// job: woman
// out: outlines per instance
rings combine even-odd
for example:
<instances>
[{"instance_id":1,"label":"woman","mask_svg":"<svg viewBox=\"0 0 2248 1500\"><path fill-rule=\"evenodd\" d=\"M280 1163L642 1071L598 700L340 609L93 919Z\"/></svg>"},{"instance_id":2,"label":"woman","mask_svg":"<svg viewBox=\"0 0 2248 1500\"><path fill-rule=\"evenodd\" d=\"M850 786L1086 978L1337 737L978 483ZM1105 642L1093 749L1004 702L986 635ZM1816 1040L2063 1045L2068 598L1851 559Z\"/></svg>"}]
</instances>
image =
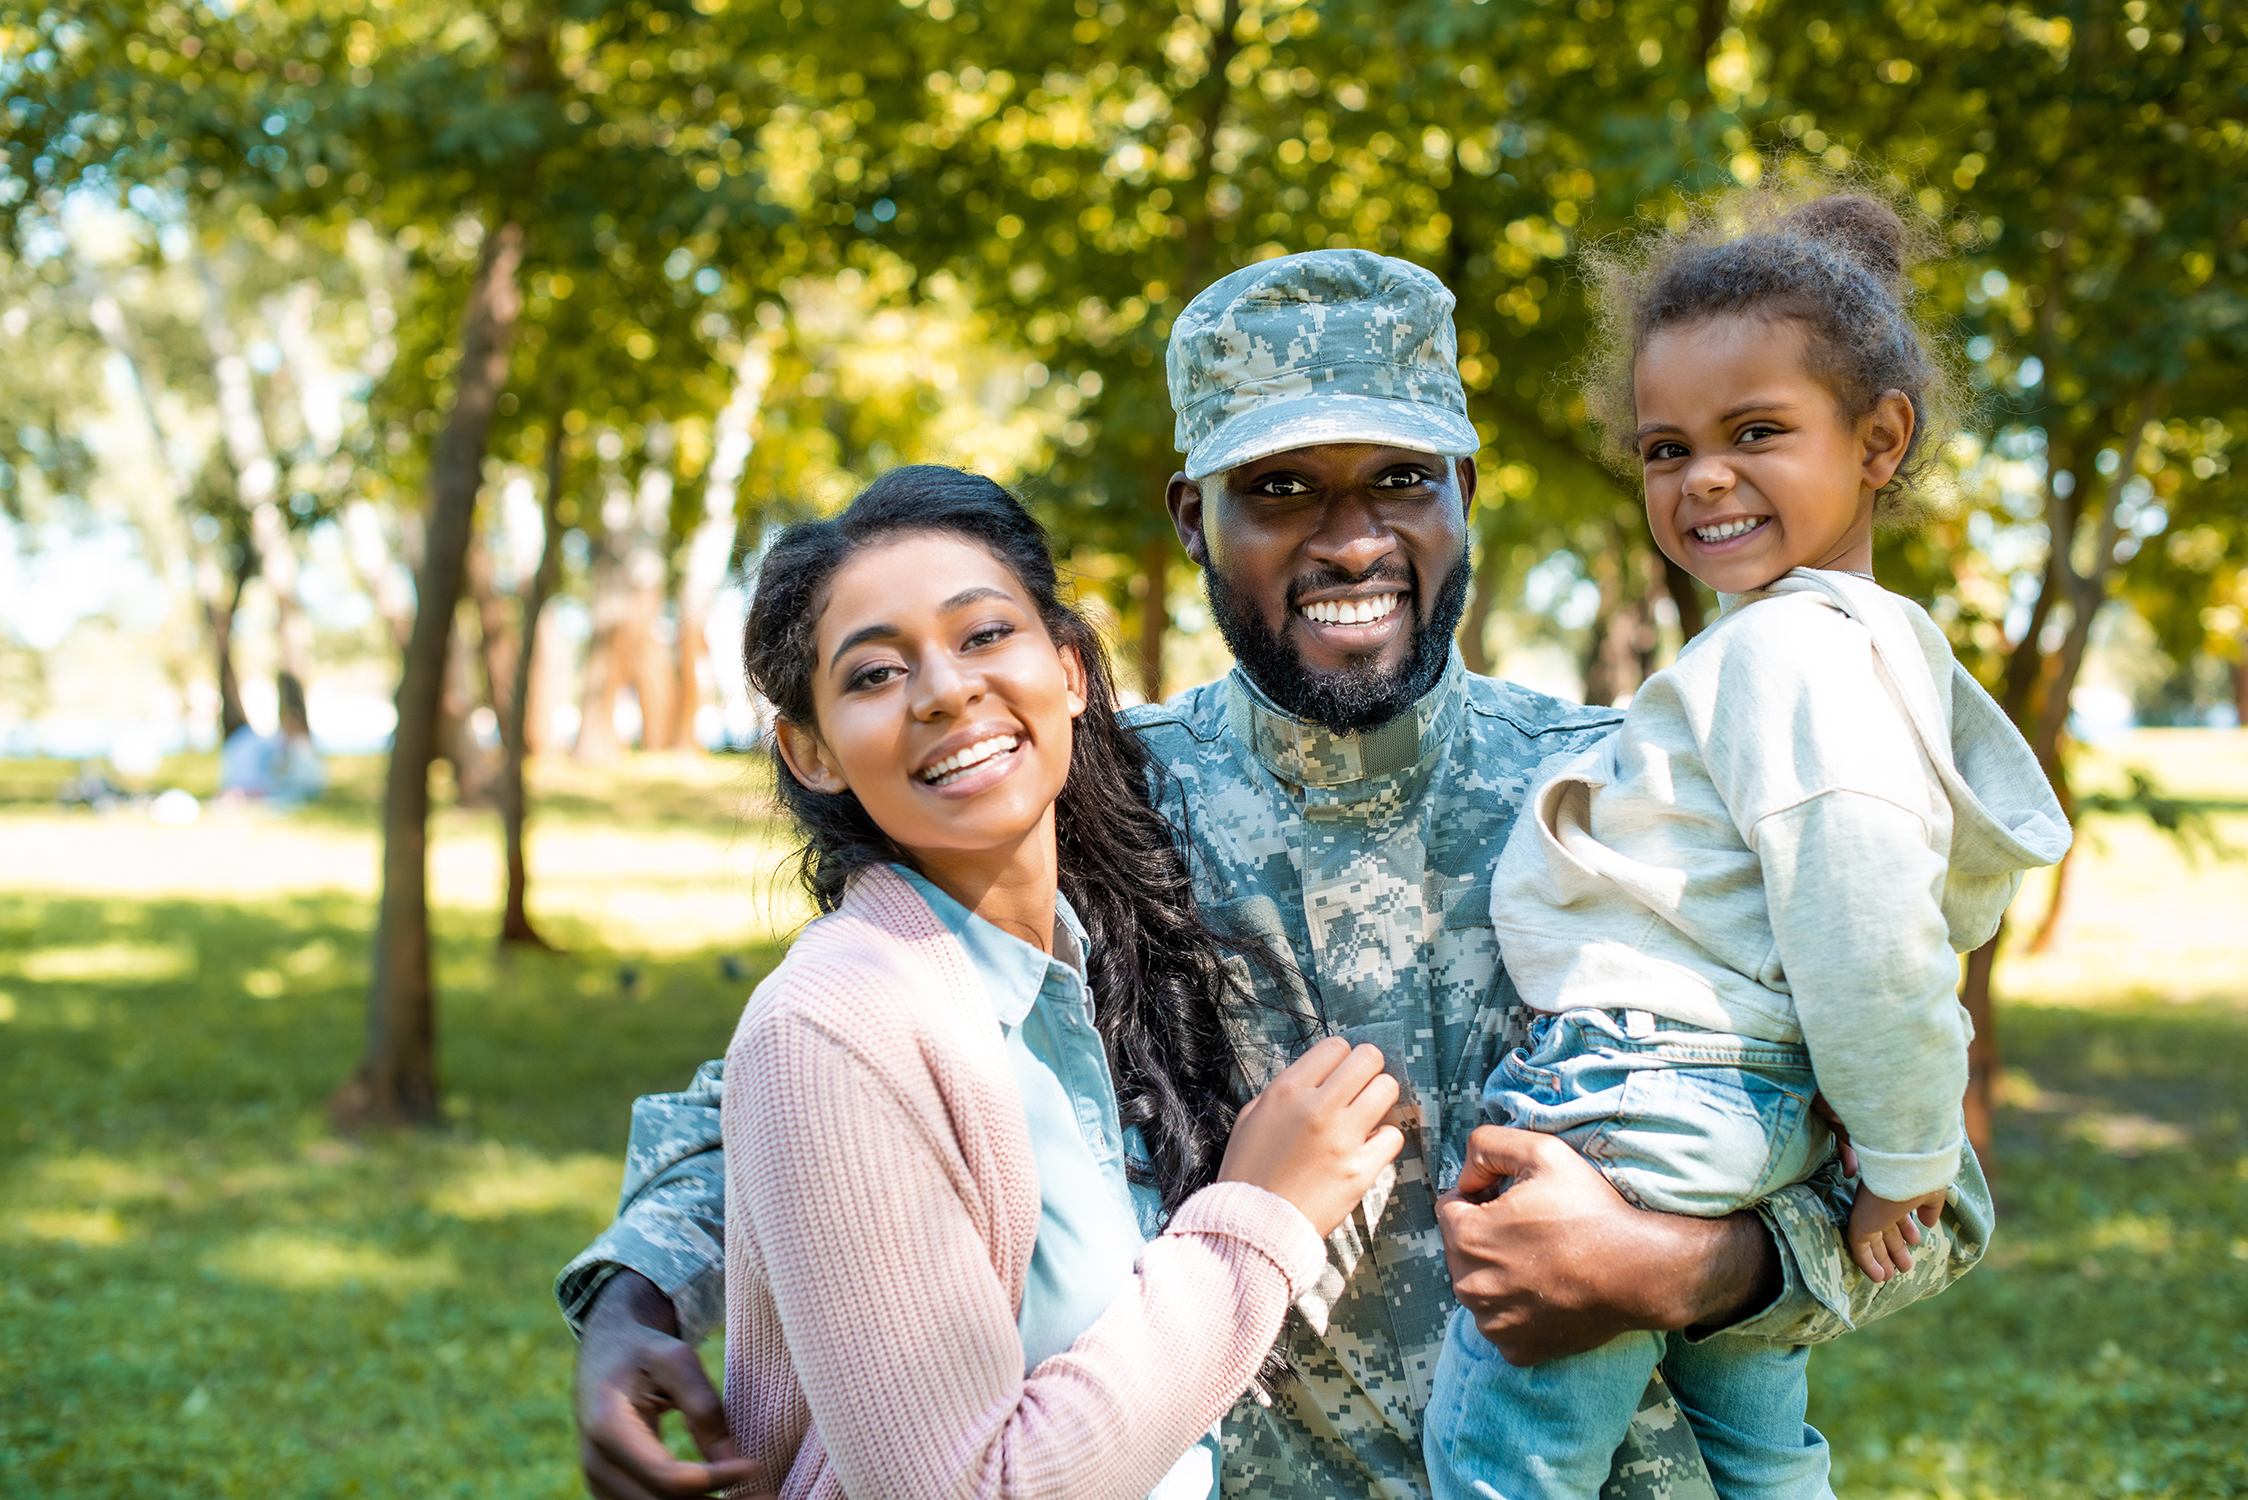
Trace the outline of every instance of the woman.
<instances>
[{"instance_id":1,"label":"woman","mask_svg":"<svg viewBox=\"0 0 2248 1500\"><path fill-rule=\"evenodd\" d=\"M1215 1477L1205 1435L1255 1375L1288 1305L1323 1265L1322 1242L1401 1147L1379 1051L1322 1040L1234 1118L1223 945L1195 916L1188 876L1149 794L1147 758L1115 714L1105 658L1086 622L1060 601L1044 534L1009 494L987 479L916 467L880 479L835 520L791 528L764 563L744 647L751 679L776 707L779 787L804 836L802 875L822 912L752 998L728 1056L724 1120L729 1178L727 1406L738 1444L793 1496L1205 1496Z\"/></svg>"}]
</instances>

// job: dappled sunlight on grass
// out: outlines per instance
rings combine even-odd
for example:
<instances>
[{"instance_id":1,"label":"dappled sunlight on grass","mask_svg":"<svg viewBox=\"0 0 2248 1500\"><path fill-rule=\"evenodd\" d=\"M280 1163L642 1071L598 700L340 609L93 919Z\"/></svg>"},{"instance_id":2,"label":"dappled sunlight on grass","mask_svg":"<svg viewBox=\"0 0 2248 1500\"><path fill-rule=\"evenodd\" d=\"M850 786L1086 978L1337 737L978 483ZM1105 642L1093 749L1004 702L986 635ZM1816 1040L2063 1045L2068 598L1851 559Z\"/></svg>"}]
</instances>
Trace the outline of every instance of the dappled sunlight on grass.
<instances>
[{"instance_id":1,"label":"dappled sunlight on grass","mask_svg":"<svg viewBox=\"0 0 2248 1500\"><path fill-rule=\"evenodd\" d=\"M102 1500L116 1496L577 1495L566 1399L572 1347L546 1288L613 1211L632 1097L682 1085L697 1063L722 1051L749 990L808 911L776 868L782 849L768 820L739 816L762 774L748 761L652 757L600 772L560 761L539 771L548 802L533 823L533 915L565 953L495 950L498 832L490 814L448 808L434 822L433 878L443 1129L337 1139L322 1106L360 1049L375 860L373 774L343 766L344 795L311 817L213 816L189 829L51 811L1 762L0 979L0 1495ZM1989 1263L1947 1296L1821 1349L1813 1361L1814 1419L1833 1441L1844 1496L2075 1497L2248 1493L2248 1121L2248 866L2187 862L2160 838L2111 819L2088 848L2055 952L2001 963L1999 1028L2010 1064L1999 1122L2000 1233ZM2248 753L2226 786L2199 741L2185 741L2181 790L2248 797Z\"/></svg>"}]
</instances>

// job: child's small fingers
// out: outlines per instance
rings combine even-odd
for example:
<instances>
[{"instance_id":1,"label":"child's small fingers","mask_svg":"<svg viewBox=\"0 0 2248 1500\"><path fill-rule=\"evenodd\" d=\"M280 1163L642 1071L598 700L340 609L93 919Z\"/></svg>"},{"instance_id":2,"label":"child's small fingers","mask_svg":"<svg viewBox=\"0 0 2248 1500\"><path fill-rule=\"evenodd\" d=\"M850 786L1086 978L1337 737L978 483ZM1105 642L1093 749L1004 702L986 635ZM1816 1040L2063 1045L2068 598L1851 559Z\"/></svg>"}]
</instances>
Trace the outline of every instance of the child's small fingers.
<instances>
[{"instance_id":1,"label":"child's small fingers","mask_svg":"<svg viewBox=\"0 0 2248 1500\"><path fill-rule=\"evenodd\" d=\"M1916 1212L1917 1216L1922 1224L1932 1227L1938 1223L1942 1210L1942 1205L1938 1203L1931 1203L1921 1206Z\"/></svg>"},{"instance_id":2,"label":"child's small fingers","mask_svg":"<svg viewBox=\"0 0 2248 1500\"><path fill-rule=\"evenodd\" d=\"M1918 1221L1912 1214L1908 1214L1899 1221L1897 1228L1905 1245L1917 1246L1922 1238Z\"/></svg>"}]
</instances>

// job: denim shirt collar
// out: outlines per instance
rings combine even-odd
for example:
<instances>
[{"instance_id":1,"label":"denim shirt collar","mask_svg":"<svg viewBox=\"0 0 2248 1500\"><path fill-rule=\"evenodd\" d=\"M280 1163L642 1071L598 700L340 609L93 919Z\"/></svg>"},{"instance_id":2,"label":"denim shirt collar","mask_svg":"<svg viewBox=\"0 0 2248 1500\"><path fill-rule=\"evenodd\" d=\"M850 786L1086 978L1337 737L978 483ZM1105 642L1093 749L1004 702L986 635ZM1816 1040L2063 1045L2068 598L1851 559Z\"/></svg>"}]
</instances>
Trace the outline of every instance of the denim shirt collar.
<instances>
[{"instance_id":1,"label":"denim shirt collar","mask_svg":"<svg viewBox=\"0 0 2248 1500\"><path fill-rule=\"evenodd\" d=\"M891 866L928 903L934 915L965 948L972 966L985 978L994 1012L1002 1025L1011 1029L1022 1025L1055 969L1082 984L1086 980L1089 945L1082 923L1065 895L1056 892L1055 954L1050 955L980 917L912 869L900 864Z\"/></svg>"},{"instance_id":2,"label":"denim shirt collar","mask_svg":"<svg viewBox=\"0 0 2248 1500\"><path fill-rule=\"evenodd\" d=\"M1466 698L1466 667L1455 646L1437 683L1406 712L1387 724L1347 735L1295 716L1276 706L1238 667L1228 676L1228 728L1263 766L1282 781L1298 787L1343 789L1417 770L1437 756L1458 728Z\"/></svg>"}]
</instances>

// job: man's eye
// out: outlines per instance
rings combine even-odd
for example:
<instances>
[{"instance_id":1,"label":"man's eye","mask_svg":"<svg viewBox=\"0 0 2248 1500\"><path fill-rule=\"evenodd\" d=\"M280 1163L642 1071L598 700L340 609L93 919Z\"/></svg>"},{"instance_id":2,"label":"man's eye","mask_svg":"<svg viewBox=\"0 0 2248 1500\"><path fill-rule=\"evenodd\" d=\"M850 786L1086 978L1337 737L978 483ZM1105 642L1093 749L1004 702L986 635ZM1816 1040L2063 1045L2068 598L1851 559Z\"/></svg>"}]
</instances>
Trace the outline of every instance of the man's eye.
<instances>
[{"instance_id":1,"label":"man's eye","mask_svg":"<svg viewBox=\"0 0 2248 1500\"><path fill-rule=\"evenodd\" d=\"M1415 468L1391 470L1375 480L1375 489L1396 489L1416 487L1428 483L1431 477L1427 471Z\"/></svg>"},{"instance_id":2,"label":"man's eye","mask_svg":"<svg viewBox=\"0 0 2248 1500\"><path fill-rule=\"evenodd\" d=\"M1311 487L1300 478L1288 475L1274 475L1258 481L1253 487L1253 492L1259 495L1278 498L1292 497L1309 493Z\"/></svg>"}]
</instances>

